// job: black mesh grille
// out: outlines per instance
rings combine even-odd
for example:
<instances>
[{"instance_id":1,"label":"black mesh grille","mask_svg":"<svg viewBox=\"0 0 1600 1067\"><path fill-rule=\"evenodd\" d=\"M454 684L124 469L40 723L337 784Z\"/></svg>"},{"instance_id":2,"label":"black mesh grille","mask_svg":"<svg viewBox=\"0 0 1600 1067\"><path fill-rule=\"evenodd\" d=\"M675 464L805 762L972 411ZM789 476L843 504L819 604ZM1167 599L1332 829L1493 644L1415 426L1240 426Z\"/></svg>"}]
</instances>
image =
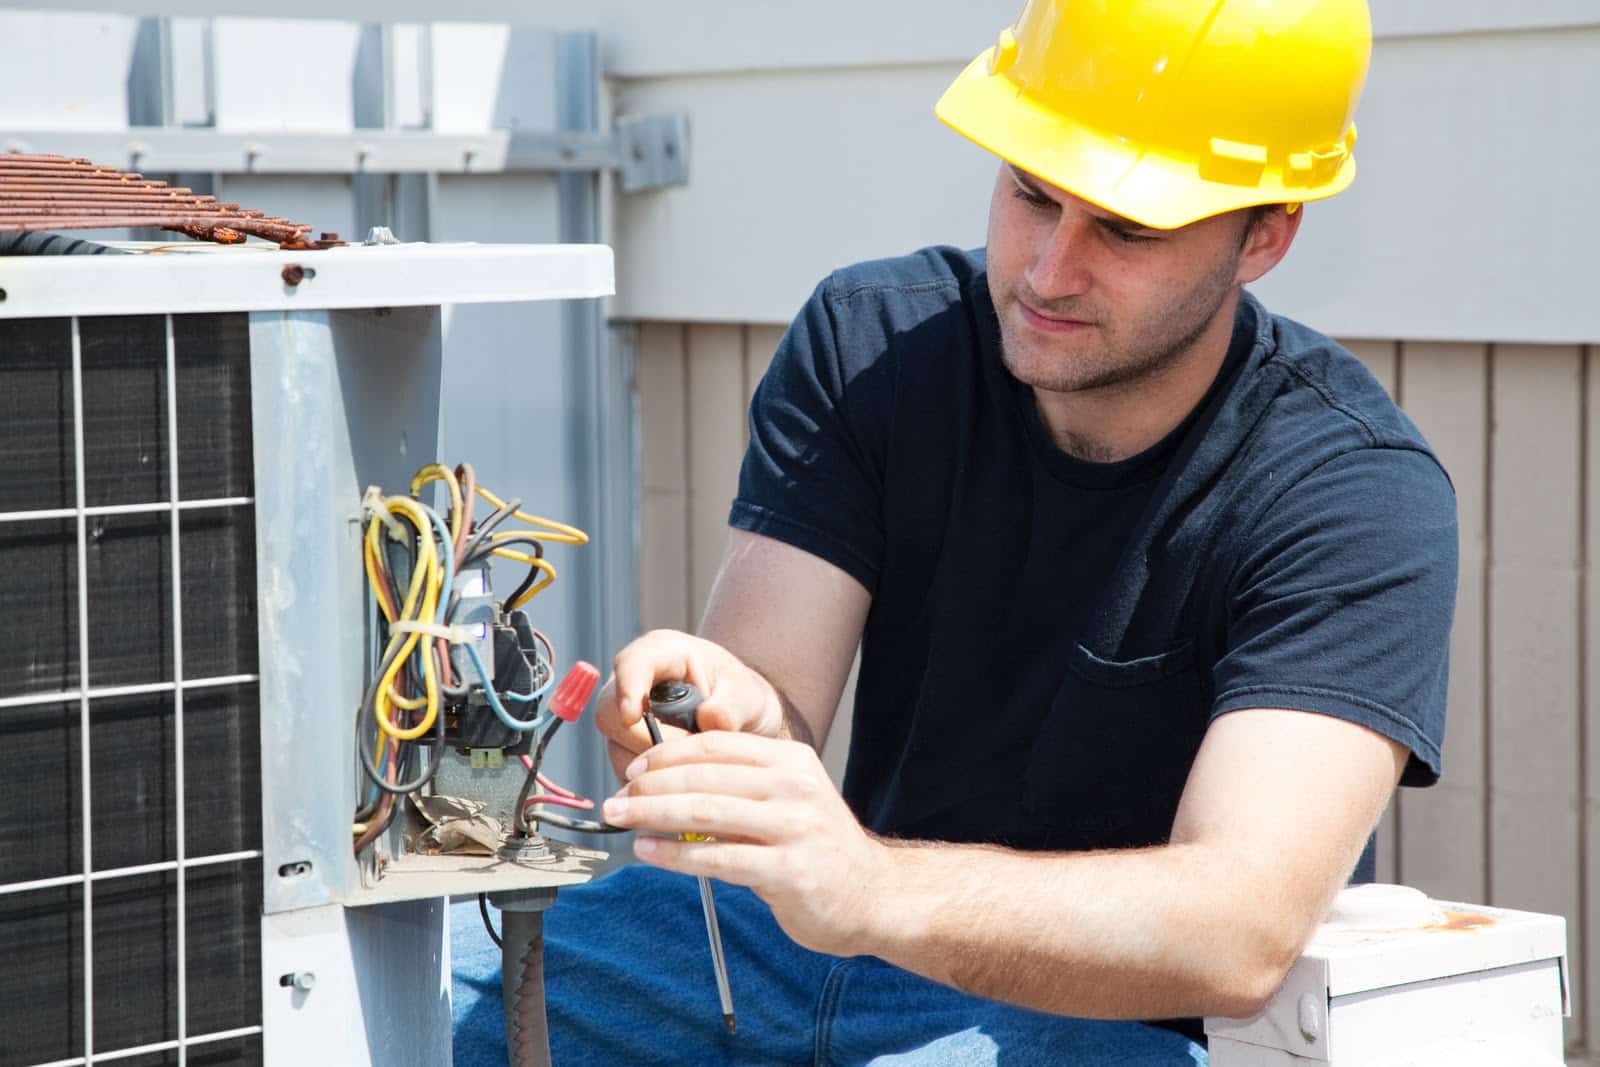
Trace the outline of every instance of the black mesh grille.
<instances>
[{"instance_id":1,"label":"black mesh grille","mask_svg":"<svg viewBox=\"0 0 1600 1067\"><path fill-rule=\"evenodd\" d=\"M0 591L0 701L58 692L61 699L0 707L0 778L8 794L0 818L0 1064L34 1064L84 1055L84 887L79 884L6 892L7 885L82 874L82 707L78 698L80 638L77 518L17 518L16 513L76 507L71 320L0 321L0 457L0 559L7 561ZM171 509L89 516L85 522L92 866L100 872L177 860L177 747ZM178 884L185 888L187 1037L260 1025L260 860L232 860L175 869L95 878L91 894L94 1052L105 1053L178 1038ZM151 316L80 320L85 500L89 507L170 504L167 321ZM247 498L253 493L247 319L244 315L174 316L179 497L186 501ZM182 694L186 859L260 850L259 688L252 681L186 688ZM184 679L253 675L257 669L253 507L244 503L180 511L178 538ZM189 1047L190 1065L261 1063L261 1038L257 1035ZM177 1063L173 1050L117 1060L132 1065ZM161 692L92 695L105 687L166 684Z\"/></svg>"}]
</instances>

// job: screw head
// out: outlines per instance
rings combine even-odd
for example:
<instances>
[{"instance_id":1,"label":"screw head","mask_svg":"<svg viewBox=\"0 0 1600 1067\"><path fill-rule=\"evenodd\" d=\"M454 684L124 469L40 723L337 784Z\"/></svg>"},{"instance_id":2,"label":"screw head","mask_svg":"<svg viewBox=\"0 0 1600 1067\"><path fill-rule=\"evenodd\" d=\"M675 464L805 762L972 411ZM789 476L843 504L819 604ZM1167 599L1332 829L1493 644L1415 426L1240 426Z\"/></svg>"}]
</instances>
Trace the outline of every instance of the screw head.
<instances>
[{"instance_id":1,"label":"screw head","mask_svg":"<svg viewBox=\"0 0 1600 1067\"><path fill-rule=\"evenodd\" d=\"M284 266L281 273L282 281L291 287L298 286L305 279L305 269L300 263L289 263Z\"/></svg>"}]
</instances>

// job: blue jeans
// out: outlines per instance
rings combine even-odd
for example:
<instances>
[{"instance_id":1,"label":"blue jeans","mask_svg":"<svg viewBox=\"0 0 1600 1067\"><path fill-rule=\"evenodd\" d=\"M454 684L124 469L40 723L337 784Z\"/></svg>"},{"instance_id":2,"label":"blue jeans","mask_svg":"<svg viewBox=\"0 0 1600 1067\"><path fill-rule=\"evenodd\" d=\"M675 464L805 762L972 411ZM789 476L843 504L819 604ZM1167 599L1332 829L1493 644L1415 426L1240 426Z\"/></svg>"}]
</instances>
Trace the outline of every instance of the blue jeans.
<instances>
[{"instance_id":1,"label":"blue jeans","mask_svg":"<svg viewBox=\"0 0 1600 1067\"><path fill-rule=\"evenodd\" d=\"M969 996L871 957L840 958L809 952L785 936L764 904L745 888L714 884L738 1027L732 1036L723 1027L696 885L691 878L635 864L586 886L563 890L544 918L547 998L553 1067L628 1067L651 1064L729 1065L874 1065L878 1067L1033 1067L1050 1064L1143 1067L1205 1067L1206 1051L1175 1032L1136 1023L1095 1021L1047 1015ZM500 955L482 928L475 903L452 908L455 1067L503 1067L506 1061L500 991Z\"/></svg>"}]
</instances>

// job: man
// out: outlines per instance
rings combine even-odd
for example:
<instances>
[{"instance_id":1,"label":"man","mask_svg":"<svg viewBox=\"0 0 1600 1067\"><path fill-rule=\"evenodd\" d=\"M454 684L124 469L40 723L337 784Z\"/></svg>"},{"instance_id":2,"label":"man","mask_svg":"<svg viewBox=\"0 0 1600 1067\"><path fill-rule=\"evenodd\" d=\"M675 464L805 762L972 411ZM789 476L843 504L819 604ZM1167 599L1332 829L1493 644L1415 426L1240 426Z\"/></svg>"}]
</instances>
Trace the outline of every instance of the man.
<instances>
[{"instance_id":1,"label":"man","mask_svg":"<svg viewBox=\"0 0 1600 1067\"><path fill-rule=\"evenodd\" d=\"M1348 352L1242 293L1288 253L1309 201L1339 193L1353 177L1353 117L1371 42L1363 0L1034 2L939 102L943 120L1000 156L985 254L942 249L839 271L821 285L788 332L755 400L730 541L699 635L652 632L621 651L597 714L624 787L603 806L609 822L636 829L639 865L564 898L547 916L552 1038L556 1063L1204 1063L1196 1017L1253 1015L1270 997L1358 860L1395 785L1437 779L1456 558L1454 503L1447 479L1417 431ZM716 877L740 1028L722 1033L690 878ZM652 683L685 677L706 692L695 733L652 747L639 718ZM817 758L858 642L863 654L844 795L832 788Z\"/></svg>"}]
</instances>

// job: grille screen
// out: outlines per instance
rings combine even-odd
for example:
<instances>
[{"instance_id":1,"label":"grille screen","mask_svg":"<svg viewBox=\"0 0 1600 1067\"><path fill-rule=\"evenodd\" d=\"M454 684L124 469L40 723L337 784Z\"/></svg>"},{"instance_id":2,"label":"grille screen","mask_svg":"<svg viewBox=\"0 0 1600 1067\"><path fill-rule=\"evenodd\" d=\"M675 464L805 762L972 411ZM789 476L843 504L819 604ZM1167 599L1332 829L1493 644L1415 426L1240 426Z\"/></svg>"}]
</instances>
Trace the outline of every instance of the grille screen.
<instances>
[{"instance_id":1,"label":"grille screen","mask_svg":"<svg viewBox=\"0 0 1600 1067\"><path fill-rule=\"evenodd\" d=\"M82 1063L112 1053L128 1065L260 1063L260 786L248 334L243 314L0 321L0 784L0 1064Z\"/></svg>"}]
</instances>

